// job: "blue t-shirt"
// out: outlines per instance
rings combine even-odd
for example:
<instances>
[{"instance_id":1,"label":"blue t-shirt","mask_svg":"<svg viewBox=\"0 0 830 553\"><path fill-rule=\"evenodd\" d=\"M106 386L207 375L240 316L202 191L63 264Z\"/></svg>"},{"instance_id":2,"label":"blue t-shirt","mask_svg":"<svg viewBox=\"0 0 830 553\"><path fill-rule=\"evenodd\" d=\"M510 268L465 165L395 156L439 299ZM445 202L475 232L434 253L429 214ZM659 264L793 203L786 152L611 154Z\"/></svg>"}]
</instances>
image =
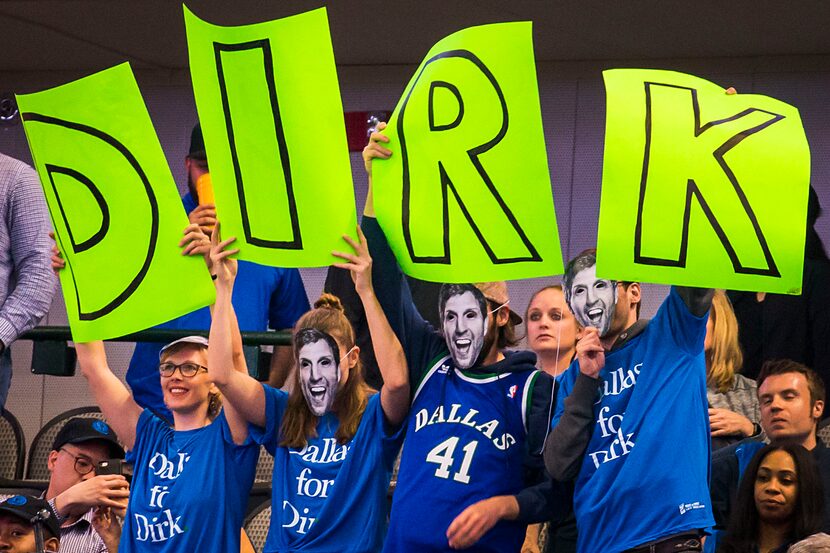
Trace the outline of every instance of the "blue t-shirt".
<instances>
[{"instance_id":1,"label":"blue t-shirt","mask_svg":"<svg viewBox=\"0 0 830 553\"><path fill-rule=\"evenodd\" d=\"M136 427L136 442L126 458L134 465L134 474L130 489L130 496L119 549L120 553L148 552L175 553L185 552L214 553L238 552L240 548L240 535L250 489L253 483L259 448L249 438L243 446L233 443L230 429L223 412L207 427L185 431L175 431L148 410L143 410Z\"/></svg>"},{"instance_id":2,"label":"blue t-shirt","mask_svg":"<svg viewBox=\"0 0 830 553\"><path fill-rule=\"evenodd\" d=\"M232 301L240 329L244 331L264 331L269 328L277 330L292 328L301 315L311 309L298 270L266 266L240 260ZM172 420L172 416L164 405L158 372L159 352L165 343L151 342L137 342L126 376L127 381L138 404ZM209 330L211 322L210 307L205 307L154 327L164 329ZM188 213L197 206L188 193L182 200Z\"/></svg>"},{"instance_id":3,"label":"blue t-shirt","mask_svg":"<svg viewBox=\"0 0 830 553\"><path fill-rule=\"evenodd\" d=\"M392 468L403 438L402 429L389 429L382 410L379 393L370 397L356 434L348 444L339 445L334 435L340 423L334 414L328 413L319 419L316 429L317 437L309 440L306 446L300 449L279 446L280 427L288 402L288 394L265 385L266 403L266 429L250 425L251 437L262 444L275 457L272 487L272 508L271 523L264 549L264 553L297 552L375 553L381 549L386 529L387 494Z\"/></svg>"},{"instance_id":4,"label":"blue t-shirt","mask_svg":"<svg viewBox=\"0 0 830 553\"><path fill-rule=\"evenodd\" d=\"M584 553L615 553L681 532L710 527L713 522L708 486L710 463L710 444L705 362L703 348L707 318L692 315L677 292L673 289L645 330L618 349L606 353L605 365L600 374L602 384L593 410L596 423L575 485L574 506L579 531L578 550ZM561 380L553 426L564 412L564 400L570 394L579 372L578 361L574 361Z\"/></svg>"}]
</instances>

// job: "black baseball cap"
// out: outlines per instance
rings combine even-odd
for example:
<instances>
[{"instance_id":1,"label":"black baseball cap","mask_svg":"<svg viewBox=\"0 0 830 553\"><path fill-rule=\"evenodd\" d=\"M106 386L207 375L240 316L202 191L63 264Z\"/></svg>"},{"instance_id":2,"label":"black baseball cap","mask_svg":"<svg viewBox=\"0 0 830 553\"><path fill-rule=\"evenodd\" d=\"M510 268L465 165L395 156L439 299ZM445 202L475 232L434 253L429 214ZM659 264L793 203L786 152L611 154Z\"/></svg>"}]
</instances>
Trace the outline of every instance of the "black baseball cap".
<instances>
[{"instance_id":1,"label":"black baseball cap","mask_svg":"<svg viewBox=\"0 0 830 553\"><path fill-rule=\"evenodd\" d=\"M191 135L190 147L189 150L188 157L204 160L207 159L205 146L202 132L199 122L193 128Z\"/></svg>"},{"instance_id":2,"label":"black baseball cap","mask_svg":"<svg viewBox=\"0 0 830 553\"><path fill-rule=\"evenodd\" d=\"M78 444L90 441L102 441L107 443L110 448L110 456L113 458L124 458L125 454L123 447L119 443L116 434L108 424L101 420L93 418L76 417L69 420L58 433L55 438L52 449L57 451L66 444Z\"/></svg>"},{"instance_id":3,"label":"black baseball cap","mask_svg":"<svg viewBox=\"0 0 830 553\"><path fill-rule=\"evenodd\" d=\"M32 520L40 511L45 510L48 514L43 521L43 527L54 537L60 539L60 527L56 514L48 502L42 499L23 495L15 495L0 503L0 513L8 513L21 519L28 525L33 525Z\"/></svg>"}]
</instances>

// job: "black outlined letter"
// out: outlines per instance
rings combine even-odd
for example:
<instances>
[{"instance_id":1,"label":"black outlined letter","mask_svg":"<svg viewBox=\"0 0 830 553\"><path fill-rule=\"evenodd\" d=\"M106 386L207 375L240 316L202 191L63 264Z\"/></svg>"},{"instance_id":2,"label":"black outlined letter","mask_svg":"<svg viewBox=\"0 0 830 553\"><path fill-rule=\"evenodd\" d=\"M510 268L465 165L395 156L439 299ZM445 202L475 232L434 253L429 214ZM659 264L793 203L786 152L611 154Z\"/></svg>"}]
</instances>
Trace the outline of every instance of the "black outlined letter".
<instances>
[{"instance_id":1,"label":"black outlined letter","mask_svg":"<svg viewBox=\"0 0 830 553\"><path fill-rule=\"evenodd\" d=\"M486 168L486 154L503 140L509 128L508 106L501 88L494 75L476 55L467 50L452 50L434 56L425 62L406 95L401 106L396 128L400 142L403 175L402 215L403 235L412 262L442 264L451 264L450 235L450 211L460 213L469 225L493 264L543 260L498 189L522 185L511 181L502 174L498 182ZM415 151L408 151L406 137L408 132L429 133L429 146ZM430 80L428 94L421 94L419 103L410 105L412 93L423 79ZM470 131L469 122L475 123L479 128ZM463 73L463 78L452 78Z\"/></svg>"},{"instance_id":2,"label":"black outlined letter","mask_svg":"<svg viewBox=\"0 0 830 553\"><path fill-rule=\"evenodd\" d=\"M100 186L78 169L47 163L45 165L50 182L44 183L52 187L59 207L59 213L51 213L53 220L62 220L69 233L72 250L75 254L89 251L105 239L110 229L110 217L109 208ZM151 218L146 253L136 274L131 277L127 285L111 299L96 309L84 309L78 290L79 284L72 265L68 259L67 266L74 284L79 321L92 321L110 313L123 304L138 288L146 276L152 262L159 234L159 208L157 199L146 174L136 158L124 144L112 136L98 129L86 125L36 113L27 112L22 114L23 120L55 126L84 134L86 139L90 138L103 142L114 156L120 156L129 166L141 183L146 194ZM92 195L101 212L102 223L99 229L89 237L79 243L72 230L71 217L78 217L82 215L66 213L61 196L61 192L56 179L58 175L77 181L87 188ZM113 271L124 271L123 267L118 267L117 260L112 259ZM85 162L79 159L79 164Z\"/></svg>"},{"instance_id":3,"label":"black outlined letter","mask_svg":"<svg viewBox=\"0 0 830 553\"><path fill-rule=\"evenodd\" d=\"M243 229L247 243L266 248L300 250L303 246L293 186L289 152L283 130L275 80L270 40L262 39L235 44L213 43L217 74L228 141L239 200ZM256 221L251 216L249 207L260 200L274 206L273 216L267 221ZM246 188L248 173L269 174L269 187L260 186L256 187L262 192L259 197L252 197L254 188ZM262 81L252 83L250 79L239 79L228 75L235 65L254 68L244 75L261 75ZM250 129L246 123L246 118L257 118L258 128ZM250 102L249 90L257 90L261 92L256 102ZM274 228L281 225L279 236L264 236L265 229L272 233ZM261 133L261 124L273 125L273 133ZM259 141L256 148L245 147L244 139ZM237 98L238 92L245 88L247 100ZM258 118L257 113L267 113L267 119ZM271 154L263 156L255 150ZM258 165L258 169L252 169L254 163Z\"/></svg>"},{"instance_id":4,"label":"black outlined letter","mask_svg":"<svg viewBox=\"0 0 830 553\"><path fill-rule=\"evenodd\" d=\"M694 199L727 253L736 273L781 277L756 216L737 176L724 157L744 140L783 119L783 115L751 107L729 117L701 124L701 111L696 89L653 82L645 82L646 113L645 128L646 138L640 186L634 250L634 262L647 265L686 267L691 213ZM687 105L689 109L678 111L676 105Z\"/></svg>"}]
</instances>

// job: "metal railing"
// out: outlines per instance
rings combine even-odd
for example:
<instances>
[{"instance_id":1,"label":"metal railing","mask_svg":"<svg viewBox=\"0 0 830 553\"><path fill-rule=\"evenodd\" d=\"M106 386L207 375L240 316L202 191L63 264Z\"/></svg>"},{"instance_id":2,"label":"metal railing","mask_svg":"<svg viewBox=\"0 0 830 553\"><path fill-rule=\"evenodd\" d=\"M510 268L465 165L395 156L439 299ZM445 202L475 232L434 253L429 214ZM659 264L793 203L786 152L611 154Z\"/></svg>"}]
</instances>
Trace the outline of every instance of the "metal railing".
<instances>
[{"instance_id":1,"label":"metal railing","mask_svg":"<svg viewBox=\"0 0 830 553\"><path fill-rule=\"evenodd\" d=\"M56 376L73 376L75 371L76 357L74 348L67 344L73 340L69 326L39 326L21 335L18 339L33 340L33 348L31 369L33 373ZM291 346L291 331L272 331L270 332L241 332L249 373L259 380L267 380L270 366L270 353L261 351L260 346ZM168 343L183 337L194 335L208 337L209 330L167 329L154 328L107 340L111 342L151 342Z\"/></svg>"}]
</instances>

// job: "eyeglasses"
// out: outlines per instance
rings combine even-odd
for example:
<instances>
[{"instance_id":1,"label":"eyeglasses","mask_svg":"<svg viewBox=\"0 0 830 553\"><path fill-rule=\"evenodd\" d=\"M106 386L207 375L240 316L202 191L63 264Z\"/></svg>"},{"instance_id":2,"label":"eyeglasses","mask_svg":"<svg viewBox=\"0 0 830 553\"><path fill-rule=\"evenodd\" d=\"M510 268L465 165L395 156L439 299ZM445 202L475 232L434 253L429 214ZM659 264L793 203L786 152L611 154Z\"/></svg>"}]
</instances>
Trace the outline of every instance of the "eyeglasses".
<instances>
[{"instance_id":1,"label":"eyeglasses","mask_svg":"<svg viewBox=\"0 0 830 553\"><path fill-rule=\"evenodd\" d=\"M167 362L169 363L163 363L159 365L159 372L162 377L171 377L174 373L176 369L178 369L182 377L190 378L196 375L201 370L208 371L207 367L200 365L196 363L188 362L180 364L176 364Z\"/></svg>"},{"instance_id":2,"label":"eyeglasses","mask_svg":"<svg viewBox=\"0 0 830 553\"><path fill-rule=\"evenodd\" d=\"M75 455L65 448L61 448L60 450L66 453L74 459L74 469L78 474L82 476L88 474L94 470L95 464L89 459L85 457Z\"/></svg>"}]
</instances>

